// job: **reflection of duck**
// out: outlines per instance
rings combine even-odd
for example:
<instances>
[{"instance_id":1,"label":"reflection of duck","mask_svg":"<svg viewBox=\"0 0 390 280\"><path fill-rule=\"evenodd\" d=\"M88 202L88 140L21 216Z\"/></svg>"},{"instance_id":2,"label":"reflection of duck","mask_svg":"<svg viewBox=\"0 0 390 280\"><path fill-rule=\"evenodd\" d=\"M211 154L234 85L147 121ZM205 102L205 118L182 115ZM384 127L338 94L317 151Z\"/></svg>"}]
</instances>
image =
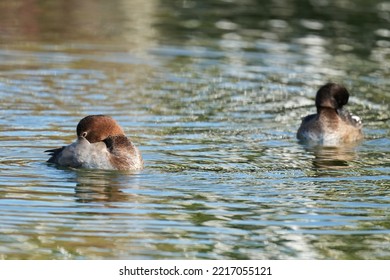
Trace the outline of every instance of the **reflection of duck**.
<instances>
[{"instance_id":1,"label":"reflection of duck","mask_svg":"<svg viewBox=\"0 0 390 280\"><path fill-rule=\"evenodd\" d=\"M87 203L100 202L127 202L139 199L139 196L135 193L133 191L140 188L138 177L126 172L119 172L107 170L95 170L79 169L71 174L77 176L73 179L72 177L72 182L76 181L77 183L75 187L75 195L77 202Z\"/></svg>"},{"instance_id":2,"label":"reflection of duck","mask_svg":"<svg viewBox=\"0 0 390 280\"><path fill-rule=\"evenodd\" d=\"M345 87L334 83L328 83L321 87L317 92L316 99L317 114L310 115L303 118L301 125L297 133L297 138L304 142L333 146L342 143L347 143L354 142L363 138L361 121L359 117L351 115L347 110L343 109L343 106L347 104L349 98L349 94Z\"/></svg>"},{"instance_id":3,"label":"reflection of duck","mask_svg":"<svg viewBox=\"0 0 390 280\"><path fill-rule=\"evenodd\" d=\"M307 147L307 150L313 153L315 157L313 160L313 167L321 169L330 169L334 170L339 169L347 169L351 167L351 163L357 158L356 148L357 144L355 143L346 144L338 147L337 146L333 147L325 146L312 146Z\"/></svg>"},{"instance_id":4,"label":"reflection of duck","mask_svg":"<svg viewBox=\"0 0 390 280\"><path fill-rule=\"evenodd\" d=\"M119 126L115 120L108 116L100 115L91 115L82 119L77 126L77 141L67 146L60 148L46 151L51 155L48 162L67 167L97 169L128 170L139 170L143 168L143 161L140 152L128 138L124 134L123 129Z\"/></svg>"}]
</instances>

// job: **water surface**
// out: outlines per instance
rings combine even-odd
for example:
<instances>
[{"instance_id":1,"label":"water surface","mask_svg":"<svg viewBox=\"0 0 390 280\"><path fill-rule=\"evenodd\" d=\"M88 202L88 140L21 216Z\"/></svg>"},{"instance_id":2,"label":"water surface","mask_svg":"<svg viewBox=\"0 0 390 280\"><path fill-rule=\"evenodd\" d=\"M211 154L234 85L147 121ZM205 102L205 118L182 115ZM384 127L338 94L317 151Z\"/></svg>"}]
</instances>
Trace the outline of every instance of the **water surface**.
<instances>
[{"instance_id":1,"label":"water surface","mask_svg":"<svg viewBox=\"0 0 390 280\"><path fill-rule=\"evenodd\" d=\"M66 1L44 2L42 1L2 1L0 5L0 96L1 102L0 137L0 258L5 259L390 259L390 141L389 137L390 67L390 2L382 1L284 1L208 1L204 4L197 1ZM119 122L144 155L145 170L137 173L56 168L46 162L45 150L67 144L75 140L75 128L79 120L89 114L109 114ZM336 148L313 148L300 145L294 137L301 117L314 112L314 95L319 86L328 81L342 82L351 92L349 109L363 119L365 140L355 145Z\"/></svg>"}]
</instances>

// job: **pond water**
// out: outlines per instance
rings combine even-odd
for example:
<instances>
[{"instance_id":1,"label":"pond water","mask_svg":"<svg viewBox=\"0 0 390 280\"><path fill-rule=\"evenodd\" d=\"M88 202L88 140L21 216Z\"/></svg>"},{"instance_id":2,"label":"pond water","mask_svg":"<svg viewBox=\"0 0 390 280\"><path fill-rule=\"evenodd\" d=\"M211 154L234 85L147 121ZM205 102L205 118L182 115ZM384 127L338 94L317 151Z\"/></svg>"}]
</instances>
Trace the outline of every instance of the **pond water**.
<instances>
[{"instance_id":1,"label":"pond water","mask_svg":"<svg viewBox=\"0 0 390 280\"><path fill-rule=\"evenodd\" d=\"M0 91L1 107L0 132L0 259L390 259L390 253L390 79L390 2L382 0L294 1L219 0L201 1L116 0L112 1L15 1L7 0L0 3ZM75 139L75 128L80 118L90 114L107 114L113 116L140 149L145 161L145 169L138 173L57 168L45 162L48 157L43 151L70 143ZM329 81L341 82L352 92L348 109L363 118L365 139L357 145L337 148L311 148L300 145L295 136L301 117L314 112L314 95L319 86Z\"/></svg>"}]
</instances>

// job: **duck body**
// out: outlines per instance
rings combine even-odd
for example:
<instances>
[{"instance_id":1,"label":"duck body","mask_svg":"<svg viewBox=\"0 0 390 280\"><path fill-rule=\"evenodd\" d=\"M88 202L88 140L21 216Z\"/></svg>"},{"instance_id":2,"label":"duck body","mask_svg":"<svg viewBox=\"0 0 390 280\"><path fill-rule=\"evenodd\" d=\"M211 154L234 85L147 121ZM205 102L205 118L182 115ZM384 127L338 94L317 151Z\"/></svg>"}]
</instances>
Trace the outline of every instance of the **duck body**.
<instances>
[{"instance_id":1,"label":"duck body","mask_svg":"<svg viewBox=\"0 0 390 280\"><path fill-rule=\"evenodd\" d=\"M319 89L316 96L316 101L317 113L304 117L297 133L297 138L302 142L330 146L336 146L343 143L349 143L358 141L363 138L362 125L360 118L349 113L343 106L347 104L349 96L348 92L343 86L332 83L328 83Z\"/></svg>"},{"instance_id":2,"label":"duck body","mask_svg":"<svg viewBox=\"0 0 390 280\"><path fill-rule=\"evenodd\" d=\"M86 117L80 121L77 127L77 140L71 144L57 149L47 150L50 156L47 162L53 163L59 166L78 168L116 170L139 170L143 168L143 162L141 154L137 147L125 136L121 127L110 117L102 115L92 115Z\"/></svg>"}]
</instances>

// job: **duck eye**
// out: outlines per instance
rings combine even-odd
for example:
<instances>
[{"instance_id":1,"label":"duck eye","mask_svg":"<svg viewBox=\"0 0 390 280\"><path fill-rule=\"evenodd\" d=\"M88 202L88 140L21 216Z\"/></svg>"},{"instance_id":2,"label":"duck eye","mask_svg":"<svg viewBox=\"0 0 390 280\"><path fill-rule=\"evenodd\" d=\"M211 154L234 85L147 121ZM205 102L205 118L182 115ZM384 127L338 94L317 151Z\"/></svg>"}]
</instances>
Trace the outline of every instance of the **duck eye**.
<instances>
[{"instance_id":1,"label":"duck eye","mask_svg":"<svg viewBox=\"0 0 390 280\"><path fill-rule=\"evenodd\" d=\"M88 133L87 132L83 132L81 136L84 138L86 138L86 137Z\"/></svg>"}]
</instances>

